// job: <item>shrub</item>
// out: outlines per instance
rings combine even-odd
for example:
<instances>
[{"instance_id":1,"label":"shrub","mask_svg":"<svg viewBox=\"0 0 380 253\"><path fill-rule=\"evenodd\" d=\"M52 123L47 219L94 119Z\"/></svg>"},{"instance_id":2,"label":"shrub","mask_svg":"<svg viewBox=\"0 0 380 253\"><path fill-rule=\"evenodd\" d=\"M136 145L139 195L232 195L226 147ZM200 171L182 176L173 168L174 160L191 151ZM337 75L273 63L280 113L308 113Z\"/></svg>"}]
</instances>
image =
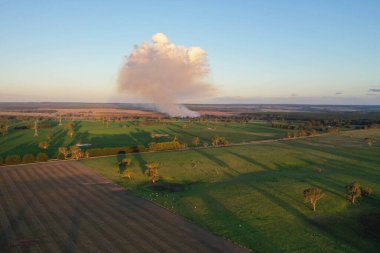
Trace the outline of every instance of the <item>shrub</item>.
<instances>
[{"instance_id":1,"label":"shrub","mask_svg":"<svg viewBox=\"0 0 380 253\"><path fill-rule=\"evenodd\" d=\"M44 162L48 161L48 155L45 153L39 153L36 158L36 160L40 162Z\"/></svg>"},{"instance_id":2,"label":"shrub","mask_svg":"<svg viewBox=\"0 0 380 253\"><path fill-rule=\"evenodd\" d=\"M57 158L57 159L61 160L65 160L65 155L62 153L58 153Z\"/></svg>"},{"instance_id":3,"label":"shrub","mask_svg":"<svg viewBox=\"0 0 380 253\"><path fill-rule=\"evenodd\" d=\"M0 165L4 164L3 163L3 159L4 158L0 157Z\"/></svg>"},{"instance_id":4,"label":"shrub","mask_svg":"<svg viewBox=\"0 0 380 253\"><path fill-rule=\"evenodd\" d=\"M31 163L35 161L35 159L34 155L30 154L25 154L22 159L23 162L26 163Z\"/></svg>"},{"instance_id":5,"label":"shrub","mask_svg":"<svg viewBox=\"0 0 380 253\"><path fill-rule=\"evenodd\" d=\"M149 144L149 150L154 151L171 150L181 149L186 148L186 145L179 143L181 142L175 141L172 141L168 142L161 142L159 143L153 142Z\"/></svg>"},{"instance_id":6,"label":"shrub","mask_svg":"<svg viewBox=\"0 0 380 253\"><path fill-rule=\"evenodd\" d=\"M10 155L6 157L5 162L7 164L17 164L21 162L21 157L18 155Z\"/></svg>"}]
</instances>

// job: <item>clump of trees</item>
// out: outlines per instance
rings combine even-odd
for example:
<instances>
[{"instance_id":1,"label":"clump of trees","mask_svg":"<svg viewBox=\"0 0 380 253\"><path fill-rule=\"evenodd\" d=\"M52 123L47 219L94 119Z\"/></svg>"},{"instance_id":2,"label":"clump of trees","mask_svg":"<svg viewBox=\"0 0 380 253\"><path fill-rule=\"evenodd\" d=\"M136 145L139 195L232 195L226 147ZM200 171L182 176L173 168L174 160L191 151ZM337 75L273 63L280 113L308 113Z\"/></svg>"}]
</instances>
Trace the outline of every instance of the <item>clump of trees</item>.
<instances>
[{"instance_id":1,"label":"clump of trees","mask_svg":"<svg viewBox=\"0 0 380 253\"><path fill-rule=\"evenodd\" d=\"M312 206L314 212L316 209L317 204L319 200L325 196L321 189L317 188L308 188L310 189L305 189L303 193L304 197L305 204L307 202L309 202Z\"/></svg>"},{"instance_id":2,"label":"clump of trees","mask_svg":"<svg viewBox=\"0 0 380 253\"><path fill-rule=\"evenodd\" d=\"M160 164L157 162L150 162L146 164L146 169L144 173L150 177L150 181L153 183L157 182L159 179L159 172Z\"/></svg>"},{"instance_id":3,"label":"clump of trees","mask_svg":"<svg viewBox=\"0 0 380 253\"><path fill-rule=\"evenodd\" d=\"M83 157L83 152L78 146L74 145L69 148L64 147L60 147L58 150L59 153L58 158L68 159L69 158L77 160Z\"/></svg>"},{"instance_id":4,"label":"clump of trees","mask_svg":"<svg viewBox=\"0 0 380 253\"><path fill-rule=\"evenodd\" d=\"M345 187L347 195L347 199L353 204L355 204L359 198L363 197L367 197L371 195L373 191L372 188L368 187L362 187L356 180Z\"/></svg>"},{"instance_id":5,"label":"clump of trees","mask_svg":"<svg viewBox=\"0 0 380 253\"><path fill-rule=\"evenodd\" d=\"M215 135L214 137L213 135L211 142L213 146L222 146L229 145L229 141L227 140L226 139L226 138L221 136Z\"/></svg>"}]
</instances>

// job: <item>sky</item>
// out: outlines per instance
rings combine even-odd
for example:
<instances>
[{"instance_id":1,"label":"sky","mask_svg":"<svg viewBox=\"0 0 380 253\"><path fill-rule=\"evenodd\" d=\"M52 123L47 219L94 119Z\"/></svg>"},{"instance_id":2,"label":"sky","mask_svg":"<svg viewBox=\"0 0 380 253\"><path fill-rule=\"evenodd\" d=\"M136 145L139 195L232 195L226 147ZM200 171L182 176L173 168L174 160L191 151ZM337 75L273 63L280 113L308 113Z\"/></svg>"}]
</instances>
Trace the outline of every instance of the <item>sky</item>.
<instances>
[{"instance_id":1,"label":"sky","mask_svg":"<svg viewBox=\"0 0 380 253\"><path fill-rule=\"evenodd\" d=\"M210 71L207 81L213 84L217 91L214 95L179 98L181 103L286 103L327 104L380 104L380 0L287 0L181 1L177 0L111 1L34 1L0 0L0 102L21 101L144 102L143 98L120 93L117 88L118 74L126 56L131 54L135 46L151 40L151 36L161 31L176 45L201 47L207 54Z\"/></svg>"}]
</instances>

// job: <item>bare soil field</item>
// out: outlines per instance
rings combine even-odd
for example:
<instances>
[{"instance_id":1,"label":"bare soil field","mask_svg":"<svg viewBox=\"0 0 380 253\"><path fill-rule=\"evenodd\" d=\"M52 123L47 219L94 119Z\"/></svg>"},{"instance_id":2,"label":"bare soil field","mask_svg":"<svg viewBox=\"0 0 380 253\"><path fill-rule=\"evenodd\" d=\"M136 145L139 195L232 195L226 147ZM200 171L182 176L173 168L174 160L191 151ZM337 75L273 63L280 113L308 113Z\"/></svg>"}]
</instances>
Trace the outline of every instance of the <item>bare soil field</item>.
<instances>
[{"instance_id":1,"label":"bare soil field","mask_svg":"<svg viewBox=\"0 0 380 253\"><path fill-rule=\"evenodd\" d=\"M133 195L100 176L80 163L74 162L52 162L40 164L0 167L0 252L132 252L248 252L248 251L212 234L156 205Z\"/></svg>"}]
</instances>

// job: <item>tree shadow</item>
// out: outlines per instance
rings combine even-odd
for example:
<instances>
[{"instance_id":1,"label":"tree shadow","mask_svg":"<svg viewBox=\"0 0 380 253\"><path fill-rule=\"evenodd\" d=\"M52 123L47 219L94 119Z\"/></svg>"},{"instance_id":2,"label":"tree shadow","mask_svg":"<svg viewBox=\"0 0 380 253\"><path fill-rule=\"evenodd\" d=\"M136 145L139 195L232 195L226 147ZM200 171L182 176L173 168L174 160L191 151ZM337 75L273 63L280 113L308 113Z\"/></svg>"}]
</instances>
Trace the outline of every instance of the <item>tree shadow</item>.
<instances>
[{"instance_id":1,"label":"tree shadow","mask_svg":"<svg viewBox=\"0 0 380 253\"><path fill-rule=\"evenodd\" d=\"M238 175L242 174L240 172L230 167L229 164L213 155L209 152L205 151L201 149L194 149L194 151L210 160L215 163L224 168L228 169L228 171L223 172L230 177L232 177L236 176L236 174ZM229 172L231 171L235 172L235 175L233 173Z\"/></svg>"},{"instance_id":2,"label":"tree shadow","mask_svg":"<svg viewBox=\"0 0 380 253\"><path fill-rule=\"evenodd\" d=\"M118 173L121 174L127 169L127 165L126 164L122 162L125 157L126 159L126 152L124 151L119 151L117 155L116 154L116 158L118 165L119 170Z\"/></svg>"},{"instance_id":3,"label":"tree shadow","mask_svg":"<svg viewBox=\"0 0 380 253\"><path fill-rule=\"evenodd\" d=\"M233 152L230 150L226 150L227 152L240 158L261 168L265 170L270 170L272 169L267 166L257 161L250 157L234 152Z\"/></svg>"}]
</instances>

